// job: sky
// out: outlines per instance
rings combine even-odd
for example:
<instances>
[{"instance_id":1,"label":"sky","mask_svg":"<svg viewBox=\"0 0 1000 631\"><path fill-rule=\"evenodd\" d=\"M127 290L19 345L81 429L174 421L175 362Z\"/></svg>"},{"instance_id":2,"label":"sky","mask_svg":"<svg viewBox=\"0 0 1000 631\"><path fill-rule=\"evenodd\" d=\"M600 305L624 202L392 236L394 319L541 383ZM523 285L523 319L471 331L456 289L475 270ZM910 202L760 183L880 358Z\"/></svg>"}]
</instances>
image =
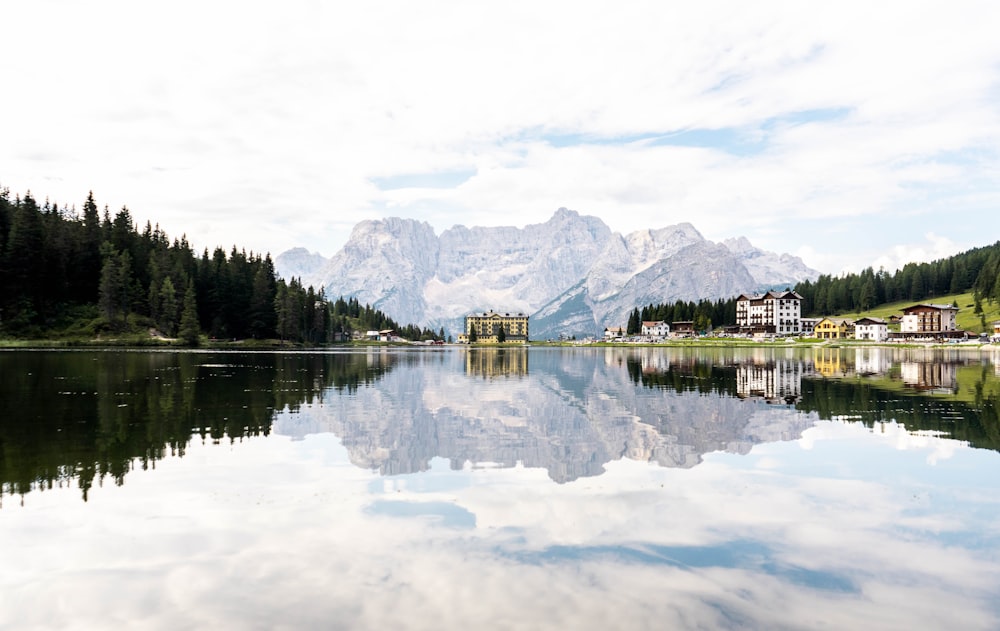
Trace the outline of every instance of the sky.
<instances>
[{"instance_id":1,"label":"sky","mask_svg":"<svg viewBox=\"0 0 1000 631\"><path fill-rule=\"evenodd\" d=\"M745 236L758 248L797 255L820 272L835 274L938 258L1000 240L1000 2L856 2L818 3L720 2L431 2L85 2L44 0L6 3L0 42L0 187L80 209L89 191L113 214L126 205L140 228L149 220L174 238L184 234L196 249L234 246L275 255L296 246L330 257L345 244L355 223L398 216L426 221L439 233L453 226L522 226L546 222L560 206L598 217L620 233L690 222L710 241Z\"/></svg>"}]
</instances>

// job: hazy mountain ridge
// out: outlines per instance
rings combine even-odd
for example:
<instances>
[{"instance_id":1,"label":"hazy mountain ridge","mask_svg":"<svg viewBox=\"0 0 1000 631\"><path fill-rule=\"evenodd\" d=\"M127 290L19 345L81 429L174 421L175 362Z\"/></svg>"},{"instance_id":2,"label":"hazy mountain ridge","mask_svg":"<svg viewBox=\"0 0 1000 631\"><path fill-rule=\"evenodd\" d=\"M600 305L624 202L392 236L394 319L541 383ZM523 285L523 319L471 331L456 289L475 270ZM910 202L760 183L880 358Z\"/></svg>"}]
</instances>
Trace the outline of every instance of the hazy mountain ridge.
<instances>
[{"instance_id":1,"label":"hazy mountain ridge","mask_svg":"<svg viewBox=\"0 0 1000 631\"><path fill-rule=\"evenodd\" d=\"M554 337L559 334L596 335L606 326L623 324L634 306L671 301L728 298L741 292L817 278L819 273L809 268L797 257L758 250L742 237L719 244L707 240L689 223L622 234L612 232L600 219L561 208L546 222L522 227L453 227L437 236L427 222L396 218L363 221L355 227L346 245L329 260L296 247L275 259L276 270L284 277L299 276L305 284L323 287L329 297L351 296L398 319L436 328L443 326L456 335L466 313L489 309L525 312L532 316L532 338Z\"/></svg>"}]
</instances>

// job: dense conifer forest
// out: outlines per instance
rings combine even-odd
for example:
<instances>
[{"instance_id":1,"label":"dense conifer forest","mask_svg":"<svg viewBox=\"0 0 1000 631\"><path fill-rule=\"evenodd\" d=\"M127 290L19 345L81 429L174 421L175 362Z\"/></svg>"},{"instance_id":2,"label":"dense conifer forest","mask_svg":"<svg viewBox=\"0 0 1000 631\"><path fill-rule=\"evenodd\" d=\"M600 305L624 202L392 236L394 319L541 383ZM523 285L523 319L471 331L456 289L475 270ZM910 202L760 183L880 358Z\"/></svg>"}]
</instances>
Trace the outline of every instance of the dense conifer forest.
<instances>
[{"instance_id":1,"label":"dense conifer forest","mask_svg":"<svg viewBox=\"0 0 1000 631\"><path fill-rule=\"evenodd\" d=\"M184 236L170 240L160 228L149 223L139 232L127 206L112 215L106 206L101 213L92 193L88 195L81 212L46 201L40 205L30 192L11 198L9 189L0 189L0 336L34 338L55 336L109 337L130 332L152 330L167 338L177 338L192 346L203 335L222 340L242 339L273 340L312 345L326 344L350 335L353 331L393 329L404 339L441 339L444 333L409 325L402 326L369 305L360 305L355 298L329 300L321 288L303 287L299 279L278 279L270 256L233 248L227 253L221 246L197 256Z\"/></svg>"},{"instance_id":2,"label":"dense conifer forest","mask_svg":"<svg viewBox=\"0 0 1000 631\"><path fill-rule=\"evenodd\" d=\"M696 331L706 331L716 327L735 324L736 318L736 296L728 299L715 301L704 299L697 302L679 300L673 303L650 304L641 308L635 308L630 315L626 327L626 335L636 335L641 333L643 321L664 321L670 323L688 321L692 322Z\"/></svg>"},{"instance_id":3,"label":"dense conifer forest","mask_svg":"<svg viewBox=\"0 0 1000 631\"><path fill-rule=\"evenodd\" d=\"M826 315L866 311L883 304L901 301L932 301L937 297L972 291L976 304L977 313L981 311L982 301L1000 302L1000 241L992 245L973 249L928 263L909 263L893 274L881 269L876 272L870 267L858 274L852 273L837 277L822 274L815 282L807 281L797 284L794 290L804 297L803 315Z\"/></svg>"}]
</instances>

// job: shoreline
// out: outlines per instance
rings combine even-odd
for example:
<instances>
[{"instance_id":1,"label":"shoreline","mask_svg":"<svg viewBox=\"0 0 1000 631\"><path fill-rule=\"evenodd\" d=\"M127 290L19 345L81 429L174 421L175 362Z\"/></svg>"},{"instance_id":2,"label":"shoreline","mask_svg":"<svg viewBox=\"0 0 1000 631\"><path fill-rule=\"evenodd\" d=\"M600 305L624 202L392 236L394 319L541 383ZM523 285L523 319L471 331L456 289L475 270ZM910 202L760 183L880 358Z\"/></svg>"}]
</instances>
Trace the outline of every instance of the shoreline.
<instances>
[{"instance_id":1,"label":"shoreline","mask_svg":"<svg viewBox=\"0 0 1000 631\"><path fill-rule=\"evenodd\" d=\"M440 348L445 347L511 349L524 348L744 348L802 349L817 348L831 349L870 348L954 350L969 352L1000 353L1000 343L964 342L949 343L931 342L873 342L858 340L820 340L813 338L797 338L790 340L762 341L726 338L705 338L639 342L575 341L534 341L512 344L482 344L450 343L432 345L406 342L349 342L318 346L294 345L275 341L241 340L204 344L197 346L183 346L167 340L150 339L144 340L129 339L115 340L62 340L48 339L20 340L0 339L0 350L89 350L232 351L236 350L263 351L311 352L328 350L366 348Z\"/></svg>"}]
</instances>

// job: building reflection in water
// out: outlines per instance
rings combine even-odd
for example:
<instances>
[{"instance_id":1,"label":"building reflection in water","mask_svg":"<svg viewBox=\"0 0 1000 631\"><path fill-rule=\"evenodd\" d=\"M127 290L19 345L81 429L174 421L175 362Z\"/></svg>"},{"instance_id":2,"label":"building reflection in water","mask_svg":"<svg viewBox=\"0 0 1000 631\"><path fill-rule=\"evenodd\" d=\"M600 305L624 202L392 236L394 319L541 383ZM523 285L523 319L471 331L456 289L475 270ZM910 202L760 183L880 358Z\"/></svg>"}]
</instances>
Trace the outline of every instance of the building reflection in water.
<instances>
[{"instance_id":1,"label":"building reflection in water","mask_svg":"<svg viewBox=\"0 0 1000 631\"><path fill-rule=\"evenodd\" d=\"M795 403L802 395L802 378L817 378L838 379L856 377L886 377L894 381L900 381L909 388L931 394L955 394L959 391L958 368L976 360L967 358L920 357L894 361L890 348L860 348L851 353L842 349L823 348L814 350L811 360L803 358L784 358L768 355L752 354L736 363L737 395L741 398L759 398L771 403Z\"/></svg>"},{"instance_id":2,"label":"building reflection in water","mask_svg":"<svg viewBox=\"0 0 1000 631\"><path fill-rule=\"evenodd\" d=\"M859 348L855 349L854 370L855 374L866 376L883 375L889 372L892 364L888 349L878 347L874 348Z\"/></svg>"},{"instance_id":3,"label":"building reflection in water","mask_svg":"<svg viewBox=\"0 0 1000 631\"><path fill-rule=\"evenodd\" d=\"M648 347L640 347L637 351L642 374L664 373L670 370L675 360L684 363L682 359L669 353L659 352L659 349ZM607 365L613 363L610 359L615 358L620 364L620 356L614 355L610 353L606 355L605 362ZM688 361L688 366L692 365L694 358L689 356Z\"/></svg>"},{"instance_id":4,"label":"building reflection in water","mask_svg":"<svg viewBox=\"0 0 1000 631\"><path fill-rule=\"evenodd\" d=\"M768 361L752 361L739 364L736 369L736 383L737 396L741 398L759 398L769 403L780 403L791 404L797 401L801 395L801 386L805 365L802 361L793 359L775 359Z\"/></svg>"},{"instance_id":5,"label":"building reflection in water","mask_svg":"<svg viewBox=\"0 0 1000 631\"><path fill-rule=\"evenodd\" d=\"M478 375L491 378L506 376L528 376L528 348L479 347L469 349L466 353L466 373L470 375Z\"/></svg>"},{"instance_id":6,"label":"building reflection in water","mask_svg":"<svg viewBox=\"0 0 1000 631\"><path fill-rule=\"evenodd\" d=\"M840 349L836 348L825 348L814 348L813 359L813 363L815 372L825 377L843 377L849 374L846 358Z\"/></svg>"},{"instance_id":7,"label":"building reflection in water","mask_svg":"<svg viewBox=\"0 0 1000 631\"><path fill-rule=\"evenodd\" d=\"M900 373L903 383L907 386L920 391L942 394L953 394L958 392L957 371L957 363L942 363L906 361L900 363Z\"/></svg>"}]
</instances>

